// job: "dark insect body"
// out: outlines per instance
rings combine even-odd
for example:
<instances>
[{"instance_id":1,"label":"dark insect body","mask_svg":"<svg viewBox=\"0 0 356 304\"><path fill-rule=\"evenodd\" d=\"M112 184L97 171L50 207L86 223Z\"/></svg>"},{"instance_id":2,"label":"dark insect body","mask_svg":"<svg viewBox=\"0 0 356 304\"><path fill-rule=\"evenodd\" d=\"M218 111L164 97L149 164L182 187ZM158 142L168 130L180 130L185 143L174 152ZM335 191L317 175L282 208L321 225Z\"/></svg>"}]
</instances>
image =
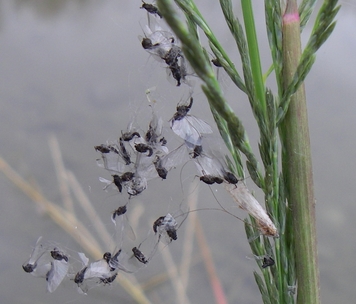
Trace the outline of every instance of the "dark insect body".
<instances>
[{"instance_id":1,"label":"dark insect body","mask_svg":"<svg viewBox=\"0 0 356 304\"><path fill-rule=\"evenodd\" d=\"M115 217L118 216L125 214L127 210L127 208L124 204L124 206L120 206L118 209L113 212L112 217L114 221L115 219Z\"/></svg>"},{"instance_id":2,"label":"dark insect body","mask_svg":"<svg viewBox=\"0 0 356 304\"><path fill-rule=\"evenodd\" d=\"M136 247L132 248L132 253L133 251L134 255L138 261L144 264L147 264L148 262L148 260L140 250Z\"/></svg>"},{"instance_id":3,"label":"dark insect body","mask_svg":"<svg viewBox=\"0 0 356 304\"><path fill-rule=\"evenodd\" d=\"M37 267L37 263L33 263L35 264L27 264L22 266L24 271L28 273L29 273L33 272L36 267Z\"/></svg>"},{"instance_id":4,"label":"dark insect body","mask_svg":"<svg viewBox=\"0 0 356 304\"><path fill-rule=\"evenodd\" d=\"M109 266L111 271L114 271L119 268L119 264L118 257L120 255L121 251L121 249L113 256L111 256L110 260L107 262Z\"/></svg>"},{"instance_id":5,"label":"dark insect body","mask_svg":"<svg viewBox=\"0 0 356 304\"><path fill-rule=\"evenodd\" d=\"M228 183L233 184L237 184L238 182L238 180L233 173L226 171L223 173L224 180L225 179Z\"/></svg>"},{"instance_id":6,"label":"dark insect body","mask_svg":"<svg viewBox=\"0 0 356 304\"><path fill-rule=\"evenodd\" d=\"M168 172L167 169L163 168L155 167L158 174L162 179L166 179L167 177Z\"/></svg>"},{"instance_id":7,"label":"dark insect body","mask_svg":"<svg viewBox=\"0 0 356 304\"><path fill-rule=\"evenodd\" d=\"M176 63L177 64L170 65L169 68L171 72L174 79L177 80L177 86L180 86L181 84L181 80L184 73L182 73L181 67Z\"/></svg>"},{"instance_id":8,"label":"dark insect body","mask_svg":"<svg viewBox=\"0 0 356 304\"><path fill-rule=\"evenodd\" d=\"M143 1L142 1L143 3L141 7L139 7L145 9L148 13L159 16L161 19L162 17L162 16L158 9L155 5L147 3L146 3Z\"/></svg>"},{"instance_id":9,"label":"dark insect body","mask_svg":"<svg viewBox=\"0 0 356 304\"><path fill-rule=\"evenodd\" d=\"M115 273L112 277L104 278L100 278L100 282L104 284L109 284L113 282L116 278L118 273Z\"/></svg>"},{"instance_id":10,"label":"dark insect body","mask_svg":"<svg viewBox=\"0 0 356 304\"><path fill-rule=\"evenodd\" d=\"M200 180L209 185L211 185L215 183L220 184L224 181L223 180L222 178L210 175L204 175L200 177Z\"/></svg>"},{"instance_id":11,"label":"dark insect body","mask_svg":"<svg viewBox=\"0 0 356 304\"><path fill-rule=\"evenodd\" d=\"M84 268L77 273L74 279L74 281L76 284L80 284L83 283L84 279L84 276L87 269L87 267Z\"/></svg>"},{"instance_id":12,"label":"dark insect body","mask_svg":"<svg viewBox=\"0 0 356 304\"><path fill-rule=\"evenodd\" d=\"M103 254L103 258L108 264L109 262L110 261L112 256L110 252L106 252Z\"/></svg>"},{"instance_id":13,"label":"dark insect body","mask_svg":"<svg viewBox=\"0 0 356 304\"><path fill-rule=\"evenodd\" d=\"M120 178L122 180L120 181L127 182L129 181L132 180L135 175L133 172L126 172L122 174Z\"/></svg>"},{"instance_id":14,"label":"dark insect body","mask_svg":"<svg viewBox=\"0 0 356 304\"><path fill-rule=\"evenodd\" d=\"M111 152L115 152L113 153L119 154L119 152L114 146L110 145L101 144L100 146L96 146L94 147L96 151L98 151L104 154L110 153Z\"/></svg>"},{"instance_id":15,"label":"dark insect body","mask_svg":"<svg viewBox=\"0 0 356 304\"><path fill-rule=\"evenodd\" d=\"M192 158L196 158L200 156L201 156L203 150L201 145L195 145L193 152Z\"/></svg>"},{"instance_id":16,"label":"dark insect body","mask_svg":"<svg viewBox=\"0 0 356 304\"><path fill-rule=\"evenodd\" d=\"M64 261L68 262L68 258L64 253L59 251L59 250L55 248L55 249L51 251L51 255L53 259L61 261L62 260L66 260Z\"/></svg>"},{"instance_id":17,"label":"dark insect body","mask_svg":"<svg viewBox=\"0 0 356 304\"><path fill-rule=\"evenodd\" d=\"M167 144L167 140L163 137L162 137L159 142L160 142L162 146L165 146Z\"/></svg>"},{"instance_id":18,"label":"dark insect body","mask_svg":"<svg viewBox=\"0 0 356 304\"><path fill-rule=\"evenodd\" d=\"M168 236L173 240L177 240L177 232L175 228L170 228L166 230Z\"/></svg>"},{"instance_id":19,"label":"dark insect body","mask_svg":"<svg viewBox=\"0 0 356 304\"><path fill-rule=\"evenodd\" d=\"M116 175L112 175L114 184L115 184L121 194L122 191L122 187L121 180L120 176L119 176L115 174Z\"/></svg>"},{"instance_id":20,"label":"dark insect body","mask_svg":"<svg viewBox=\"0 0 356 304\"><path fill-rule=\"evenodd\" d=\"M94 146L95 150L100 152L103 153L109 153L111 151L108 147L108 146L101 144L103 145L98 146Z\"/></svg>"},{"instance_id":21,"label":"dark insect body","mask_svg":"<svg viewBox=\"0 0 356 304\"><path fill-rule=\"evenodd\" d=\"M147 37L143 38L141 44L144 49L151 49L155 46L157 46L157 44L153 45L152 42L153 41L149 38L145 38Z\"/></svg>"},{"instance_id":22,"label":"dark insect body","mask_svg":"<svg viewBox=\"0 0 356 304\"><path fill-rule=\"evenodd\" d=\"M163 58L162 58L168 66L171 72L174 79L177 80L177 86L181 86L181 79L185 77L186 75L185 67L182 61L184 60L180 47L173 45L171 49L167 52ZM181 59L181 64L179 64L178 58L180 57Z\"/></svg>"},{"instance_id":23,"label":"dark insect body","mask_svg":"<svg viewBox=\"0 0 356 304\"><path fill-rule=\"evenodd\" d=\"M173 119L174 120L180 120L184 118L190 110L193 104L193 99L191 96L190 101L191 102L187 105L181 105L176 107L177 112L174 114Z\"/></svg>"},{"instance_id":24,"label":"dark insect body","mask_svg":"<svg viewBox=\"0 0 356 304\"><path fill-rule=\"evenodd\" d=\"M124 160L126 165L129 165L131 162L130 156L126 149L123 141L121 137L119 141L120 147L121 155L123 159Z\"/></svg>"},{"instance_id":25,"label":"dark insect body","mask_svg":"<svg viewBox=\"0 0 356 304\"><path fill-rule=\"evenodd\" d=\"M149 157L152 156L153 152L153 149L149 146L145 144L141 143L137 144L135 144L135 148L137 152L143 153L148 152L148 155Z\"/></svg>"},{"instance_id":26,"label":"dark insect body","mask_svg":"<svg viewBox=\"0 0 356 304\"><path fill-rule=\"evenodd\" d=\"M262 268L266 268L270 266L273 266L275 263L274 259L271 257L264 257L263 260Z\"/></svg>"},{"instance_id":27,"label":"dark insect body","mask_svg":"<svg viewBox=\"0 0 356 304\"><path fill-rule=\"evenodd\" d=\"M216 59L212 59L211 62L212 62L214 66L218 67L222 67L221 62L220 63L219 59L215 58Z\"/></svg>"},{"instance_id":28,"label":"dark insect body","mask_svg":"<svg viewBox=\"0 0 356 304\"><path fill-rule=\"evenodd\" d=\"M121 137L123 141L128 141L132 140L136 135L139 139L140 135L138 132L125 132L127 133L123 133Z\"/></svg>"},{"instance_id":29,"label":"dark insect body","mask_svg":"<svg viewBox=\"0 0 356 304\"><path fill-rule=\"evenodd\" d=\"M166 179L168 172L168 170L163 167L161 163L161 158L160 160L159 156L156 156L156 158L153 163L155 166L155 168L158 174L162 179Z\"/></svg>"},{"instance_id":30,"label":"dark insect body","mask_svg":"<svg viewBox=\"0 0 356 304\"><path fill-rule=\"evenodd\" d=\"M153 227L154 232L157 233L157 227L161 226L165 218L165 216L162 216L160 217L154 222Z\"/></svg>"}]
</instances>

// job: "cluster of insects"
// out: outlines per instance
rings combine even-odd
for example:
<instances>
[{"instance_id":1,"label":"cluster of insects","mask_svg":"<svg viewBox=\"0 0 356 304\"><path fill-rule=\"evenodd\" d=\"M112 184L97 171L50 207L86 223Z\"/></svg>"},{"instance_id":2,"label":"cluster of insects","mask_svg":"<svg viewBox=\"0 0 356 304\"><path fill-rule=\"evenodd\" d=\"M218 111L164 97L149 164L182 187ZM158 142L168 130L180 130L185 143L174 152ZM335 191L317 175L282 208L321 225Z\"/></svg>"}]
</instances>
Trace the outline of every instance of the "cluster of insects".
<instances>
[{"instance_id":1,"label":"cluster of insects","mask_svg":"<svg viewBox=\"0 0 356 304\"><path fill-rule=\"evenodd\" d=\"M167 148L171 136L163 136L164 131L168 129L164 125L164 120L156 115L152 108L152 116L146 128L135 127L131 125L125 130L121 131L121 135L117 140L99 144L94 147L98 154L97 164L111 175L110 179L99 177L100 181L105 184L104 189L117 191L118 195L127 195L129 201L118 207L111 215L111 219L119 233L120 239L112 252L105 252L101 259L92 262L82 253L78 253L76 260L57 245L42 243L39 238L28 261L23 264L23 270L35 276L45 278L48 292L53 292L65 278L71 279L78 287L79 293L85 293L94 286L111 284L115 279L119 271L130 273L136 272L147 265L156 253L160 242L166 245L178 239L178 230L188 215L189 211L174 215L168 213L160 216L153 222L148 235L140 244L128 249L123 246L124 235L131 229L126 216L131 198L140 195L147 189L149 181L155 179L167 180L171 170L187 162L193 162L197 170L197 175L202 182L209 185L216 184L224 184L233 197L243 209L247 210L246 204L255 203L246 188L237 188L242 184L236 176L232 173L223 157L208 149L203 143L205 135L213 132L211 126L200 118L190 114L194 101L192 92L188 97L178 103L169 121L169 127L181 142L178 146L171 149ZM141 42L143 48L149 53L164 63L179 87L183 83L190 85L187 79L187 68L182 51L173 35L158 26L158 22L162 17L156 6L143 2L141 8L145 9L149 17L149 25L145 29L145 36ZM278 236L277 229L268 226L269 230L260 228L262 233L271 236ZM272 258L264 257L262 267L272 266L274 262ZM81 267L76 269L70 265L72 260L80 261ZM265 224L266 219L260 216L259 221Z\"/></svg>"}]
</instances>

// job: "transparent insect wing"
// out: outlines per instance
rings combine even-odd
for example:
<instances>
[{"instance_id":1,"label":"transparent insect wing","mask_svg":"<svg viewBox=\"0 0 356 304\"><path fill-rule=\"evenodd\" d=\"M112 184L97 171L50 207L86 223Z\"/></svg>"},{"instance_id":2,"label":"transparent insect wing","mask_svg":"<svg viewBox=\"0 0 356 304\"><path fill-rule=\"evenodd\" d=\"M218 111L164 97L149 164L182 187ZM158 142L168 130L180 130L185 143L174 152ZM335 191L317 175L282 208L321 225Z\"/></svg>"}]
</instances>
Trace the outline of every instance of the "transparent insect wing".
<instances>
[{"instance_id":1,"label":"transparent insect wing","mask_svg":"<svg viewBox=\"0 0 356 304\"><path fill-rule=\"evenodd\" d=\"M78 252L78 255L84 266L88 266L89 260L84 253L80 252Z\"/></svg>"},{"instance_id":2,"label":"transparent insect wing","mask_svg":"<svg viewBox=\"0 0 356 304\"><path fill-rule=\"evenodd\" d=\"M180 146L166 155L160 159L160 161L159 165L169 171L173 168L178 166L189 160L189 155L186 144L183 144Z\"/></svg>"},{"instance_id":3,"label":"transparent insect wing","mask_svg":"<svg viewBox=\"0 0 356 304\"><path fill-rule=\"evenodd\" d=\"M133 271L129 269L127 265L127 261L129 258L129 257L125 252L120 249L114 254L108 263L111 269L111 270L116 271L120 270L125 272L128 273L132 273Z\"/></svg>"},{"instance_id":4,"label":"transparent insect wing","mask_svg":"<svg viewBox=\"0 0 356 304\"><path fill-rule=\"evenodd\" d=\"M113 182L112 180L108 180L102 177L99 177L99 181L105 184L104 188L103 189L103 190L107 190L110 186L114 186Z\"/></svg>"},{"instance_id":5,"label":"transparent insect wing","mask_svg":"<svg viewBox=\"0 0 356 304\"><path fill-rule=\"evenodd\" d=\"M69 267L68 262L64 259L60 260L53 260L51 263L51 268L47 275L46 279L47 281L47 290L50 292L54 292L66 276L68 272Z\"/></svg>"},{"instance_id":6,"label":"transparent insect wing","mask_svg":"<svg viewBox=\"0 0 356 304\"><path fill-rule=\"evenodd\" d=\"M153 55L158 61L162 62L166 55L170 50L174 44L174 38L171 33L163 31L161 27L154 25L152 31L147 25L144 30L145 34L145 38L142 39L142 45L146 51Z\"/></svg>"},{"instance_id":7,"label":"transparent insect wing","mask_svg":"<svg viewBox=\"0 0 356 304\"><path fill-rule=\"evenodd\" d=\"M109 171L113 174L121 173L125 172L125 164L123 163L122 158L119 154L113 151L108 152L110 153L102 153L102 163L98 162L99 166L104 168ZM115 151L119 151L118 149Z\"/></svg>"},{"instance_id":8,"label":"transparent insect wing","mask_svg":"<svg viewBox=\"0 0 356 304\"><path fill-rule=\"evenodd\" d=\"M174 133L186 141L194 145L202 145L202 134L208 134L213 132L211 128L207 123L200 119L194 116L190 115L186 115L186 116L179 120L171 119L171 127Z\"/></svg>"},{"instance_id":9,"label":"transparent insect wing","mask_svg":"<svg viewBox=\"0 0 356 304\"><path fill-rule=\"evenodd\" d=\"M163 122L162 118L158 118L156 114L153 111L152 113L152 118L149 124L148 130L145 135L145 138L148 145L154 146L158 143L158 139L162 134Z\"/></svg>"},{"instance_id":10,"label":"transparent insect wing","mask_svg":"<svg viewBox=\"0 0 356 304\"><path fill-rule=\"evenodd\" d=\"M177 227L177 223L173 216L169 213L168 213L163 220L161 227L162 226L168 228L173 228Z\"/></svg>"},{"instance_id":11,"label":"transparent insect wing","mask_svg":"<svg viewBox=\"0 0 356 304\"><path fill-rule=\"evenodd\" d=\"M144 180L146 183L146 188L147 186L147 181L158 177L158 175L153 162L155 158L150 157L150 158L145 157L141 157L136 170L137 179L141 184L140 180ZM142 185L144 186L144 182Z\"/></svg>"},{"instance_id":12,"label":"transparent insect wing","mask_svg":"<svg viewBox=\"0 0 356 304\"><path fill-rule=\"evenodd\" d=\"M127 190L127 193L132 196L135 196L143 192L147 187L147 179L143 177L137 176L135 176L135 177L124 185Z\"/></svg>"},{"instance_id":13,"label":"transparent insect wing","mask_svg":"<svg viewBox=\"0 0 356 304\"><path fill-rule=\"evenodd\" d=\"M37 267L37 262L41 257L47 250L46 246L43 246L42 242L41 244L42 237L39 237L34 248L28 261L24 263L22 267L23 267L24 271L30 273Z\"/></svg>"},{"instance_id":14,"label":"transparent insect wing","mask_svg":"<svg viewBox=\"0 0 356 304\"><path fill-rule=\"evenodd\" d=\"M121 206L112 213L112 217L111 218L115 226L118 224L118 220L119 221L121 222L123 215L127 212L127 208L125 204L124 206Z\"/></svg>"},{"instance_id":15,"label":"transparent insect wing","mask_svg":"<svg viewBox=\"0 0 356 304\"><path fill-rule=\"evenodd\" d=\"M168 213L164 218L162 222L157 228L157 230L159 234L159 238L163 243L167 244L171 243L172 240L176 240L177 238L176 229L177 231L177 223L173 216L172 215Z\"/></svg>"},{"instance_id":16,"label":"transparent insect wing","mask_svg":"<svg viewBox=\"0 0 356 304\"><path fill-rule=\"evenodd\" d=\"M47 278L47 275L51 269L51 262L46 262L42 261L41 263L39 262L38 262L36 267L31 273L32 275L36 277Z\"/></svg>"},{"instance_id":17,"label":"transparent insect wing","mask_svg":"<svg viewBox=\"0 0 356 304\"><path fill-rule=\"evenodd\" d=\"M194 159L194 161L198 170L200 175L206 175L220 177L222 176L222 172L223 168L221 164L214 157L210 157L210 156L205 155L198 158Z\"/></svg>"},{"instance_id":18,"label":"transparent insect wing","mask_svg":"<svg viewBox=\"0 0 356 304\"><path fill-rule=\"evenodd\" d=\"M112 215L111 219L115 226L117 235L117 243L121 246L123 245L125 237L129 237L131 240L135 240L136 236L129 222L126 214L123 214L119 215L115 214L116 210Z\"/></svg>"},{"instance_id":19,"label":"transparent insect wing","mask_svg":"<svg viewBox=\"0 0 356 304\"><path fill-rule=\"evenodd\" d=\"M100 259L100 260L90 263L84 274L84 280L95 278L99 278L104 277L102 278L109 277L110 277L111 273L110 272L111 270L108 264L105 259Z\"/></svg>"}]
</instances>

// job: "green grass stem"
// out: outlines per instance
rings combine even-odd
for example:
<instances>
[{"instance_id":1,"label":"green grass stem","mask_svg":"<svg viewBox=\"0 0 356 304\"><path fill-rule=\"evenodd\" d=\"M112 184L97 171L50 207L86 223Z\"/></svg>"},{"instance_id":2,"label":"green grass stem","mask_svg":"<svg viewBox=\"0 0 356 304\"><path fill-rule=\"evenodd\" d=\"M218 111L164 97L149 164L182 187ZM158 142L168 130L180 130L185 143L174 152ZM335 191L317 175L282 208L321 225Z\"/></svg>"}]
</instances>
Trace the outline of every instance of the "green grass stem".
<instances>
[{"instance_id":1,"label":"green grass stem","mask_svg":"<svg viewBox=\"0 0 356 304\"><path fill-rule=\"evenodd\" d=\"M285 118L280 127L281 138L284 147L282 157L282 162L283 172L286 182L288 202L292 211L292 219L294 235L294 246L296 267L296 271L298 286L297 303L304 304L315 304L320 303L320 297L318 263L316 242L315 202L311 156L306 99L304 85L301 84L292 97ZM300 21L297 6L297 1L288 1L286 10L283 20L283 62L284 88L287 89L290 82L292 82L302 54L301 50L300 31Z\"/></svg>"}]
</instances>

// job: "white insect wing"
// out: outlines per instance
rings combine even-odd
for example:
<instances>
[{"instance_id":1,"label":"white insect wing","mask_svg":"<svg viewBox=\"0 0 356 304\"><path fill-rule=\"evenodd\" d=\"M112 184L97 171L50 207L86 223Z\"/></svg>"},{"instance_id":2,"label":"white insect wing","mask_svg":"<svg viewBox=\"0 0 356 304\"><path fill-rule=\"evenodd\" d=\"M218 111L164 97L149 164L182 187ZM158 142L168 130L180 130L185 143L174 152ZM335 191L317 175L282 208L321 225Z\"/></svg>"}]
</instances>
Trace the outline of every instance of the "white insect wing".
<instances>
[{"instance_id":1,"label":"white insect wing","mask_svg":"<svg viewBox=\"0 0 356 304\"><path fill-rule=\"evenodd\" d=\"M46 278L47 276L47 275L51 269L51 263L49 262L38 262L36 267L33 272L31 272L32 275L36 277Z\"/></svg>"},{"instance_id":2,"label":"white insect wing","mask_svg":"<svg viewBox=\"0 0 356 304\"><path fill-rule=\"evenodd\" d=\"M221 164L214 158L205 155L196 159L195 158L195 163L200 174L203 175L209 175L217 177L221 177L223 168Z\"/></svg>"},{"instance_id":3,"label":"white insect wing","mask_svg":"<svg viewBox=\"0 0 356 304\"><path fill-rule=\"evenodd\" d=\"M147 188L147 181L158 177L158 174L155 168L155 166L153 162L154 158L152 156L150 157L145 156L145 155L140 154L137 156L136 163L136 170L135 177L132 181L131 185L136 183L136 187L134 184L133 188L137 187L139 189L144 186L143 190Z\"/></svg>"},{"instance_id":4,"label":"white insect wing","mask_svg":"<svg viewBox=\"0 0 356 304\"><path fill-rule=\"evenodd\" d=\"M171 127L174 133L186 141L194 145L201 145L202 141L202 134L208 134L213 132L211 128L207 123L200 119L194 116L190 115L186 115L186 116L179 120L171 119Z\"/></svg>"},{"instance_id":5,"label":"white insect wing","mask_svg":"<svg viewBox=\"0 0 356 304\"><path fill-rule=\"evenodd\" d=\"M133 271L127 268L127 266L126 265L129 258L129 256L123 251L120 250L116 252L110 260L109 263L110 268L114 269L114 271L112 271L112 274L116 272L115 271L119 270L123 271L127 273L133 273Z\"/></svg>"},{"instance_id":6,"label":"white insect wing","mask_svg":"<svg viewBox=\"0 0 356 304\"><path fill-rule=\"evenodd\" d=\"M99 285L103 283L103 280L111 278L115 273L116 272L110 272L110 269L106 261L102 259L102 260L97 261L90 264L85 270L82 282L78 282L78 292L86 294L90 289ZM105 268L105 264L106 264L107 268Z\"/></svg>"},{"instance_id":7,"label":"white insect wing","mask_svg":"<svg viewBox=\"0 0 356 304\"><path fill-rule=\"evenodd\" d=\"M177 227L177 223L173 216L169 213L165 216L165 217L163 221L161 226L165 228L166 230L170 228L175 228Z\"/></svg>"},{"instance_id":8,"label":"white insect wing","mask_svg":"<svg viewBox=\"0 0 356 304\"><path fill-rule=\"evenodd\" d=\"M51 268L47 275L46 279L47 281L47 290L50 292L54 292L66 276L68 272L69 266L67 262L63 259L61 260L53 260L51 263Z\"/></svg>"},{"instance_id":9,"label":"white insect wing","mask_svg":"<svg viewBox=\"0 0 356 304\"><path fill-rule=\"evenodd\" d=\"M152 111L152 118L149 124L149 129L153 134L154 140L161 136L162 134L163 125L163 121L161 117L159 119L156 114Z\"/></svg>"},{"instance_id":10,"label":"white insect wing","mask_svg":"<svg viewBox=\"0 0 356 304\"><path fill-rule=\"evenodd\" d=\"M167 233L170 231L176 231L177 226L177 222L176 221L172 215L168 213L163 220L160 226L158 226L157 230L159 234L159 238L163 243L167 245L167 244L171 243L172 239L170 235ZM163 235L163 240L162 238Z\"/></svg>"},{"instance_id":11,"label":"white insect wing","mask_svg":"<svg viewBox=\"0 0 356 304\"><path fill-rule=\"evenodd\" d=\"M125 183L124 185L127 190L127 193L130 195L134 196L139 194L144 191L147 187L147 179L143 177L137 176L136 176L130 180L131 181Z\"/></svg>"},{"instance_id":12,"label":"white insect wing","mask_svg":"<svg viewBox=\"0 0 356 304\"><path fill-rule=\"evenodd\" d=\"M85 266L87 266L89 262L89 260L84 253L80 252L78 252L78 254L80 258L84 265Z\"/></svg>"},{"instance_id":13,"label":"white insect wing","mask_svg":"<svg viewBox=\"0 0 356 304\"><path fill-rule=\"evenodd\" d=\"M116 187L112 180L111 181L106 179L102 177L99 177L99 181L105 184L104 188L103 189L103 190L107 190L109 187L110 186Z\"/></svg>"},{"instance_id":14,"label":"white insect wing","mask_svg":"<svg viewBox=\"0 0 356 304\"><path fill-rule=\"evenodd\" d=\"M169 171L171 169L180 165L185 162L189 160L189 156L186 144L183 144L177 148L169 153L165 156L161 158L160 163L161 166Z\"/></svg>"},{"instance_id":15,"label":"white insect wing","mask_svg":"<svg viewBox=\"0 0 356 304\"><path fill-rule=\"evenodd\" d=\"M121 247L124 242L124 237L127 235L131 240L135 240L136 236L130 224L129 223L128 218L126 214L122 214L120 215L112 216L111 219L115 226L117 230L117 234L119 238L120 239L118 241Z\"/></svg>"},{"instance_id":16,"label":"white insect wing","mask_svg":"<svg viewBox=\"0 0 356 304\"><path fill-rule=\"evenodd\" d=\"M274 224L266 212L255 198L250 192L242 182L235 185L233 184L226 184L224 185L226 189L231 195L240 208L248 212L252 216L256 219L257 223L259 229L262 234L267 236L278 237L278 231Z\"/></svg>"},{"instance_id":17,"label":"white insect wing","mask_svg":"<svg viewBox=\"0 0 356 304\"><path fill-rule=\"evenodd\" d=\"M102 153L102 163L98 162L98 166L104 168L109 171L113 174L121 173L125 172L125 164L122 163L121 156L118 154L112 151L108 152L110 153Z\"/></svg>"},{"instance_id":18,"label":"white insect wing","mask_svg":"<svg viewBox=\"0 0 356 304\"><path fill-rule=\"evenodd\" d=\"M23 264L23 267L26 272L32 272L37 266L37 262L46 251L48 249L42 245L44 244L41 243L42 237L43 236L39 237L28 261Z\"/></svg>"},{"instance_id":19,"label":"white insect wing","mask_svg":"<svg viewBox=\"0 0 356 304\"><path fill-rule=\"evenodd\" d=\"M152 46L152 47L146 49L150 54L158 56L157 60L162 61L162 60L170 50L172 48L173 44L172 42L174 39L171 34L171 33L164 31L159 26L155 26L153 31L146 25L144 30L145 34L146 37L151 40Z\"/></svg>"},{"instance_id":20,"label":"white insect wing","mask_svg":"<svg viewBox=\"0 0 356 304\"><path fill-rule=\"evenodd\" d=\"M100 260L90 263L90 264L85 272L84 276L84 280L95 278L108 278L112 276L109 265L108 264L105 259L100 259Z\"/></svg>"}]
</instances>

